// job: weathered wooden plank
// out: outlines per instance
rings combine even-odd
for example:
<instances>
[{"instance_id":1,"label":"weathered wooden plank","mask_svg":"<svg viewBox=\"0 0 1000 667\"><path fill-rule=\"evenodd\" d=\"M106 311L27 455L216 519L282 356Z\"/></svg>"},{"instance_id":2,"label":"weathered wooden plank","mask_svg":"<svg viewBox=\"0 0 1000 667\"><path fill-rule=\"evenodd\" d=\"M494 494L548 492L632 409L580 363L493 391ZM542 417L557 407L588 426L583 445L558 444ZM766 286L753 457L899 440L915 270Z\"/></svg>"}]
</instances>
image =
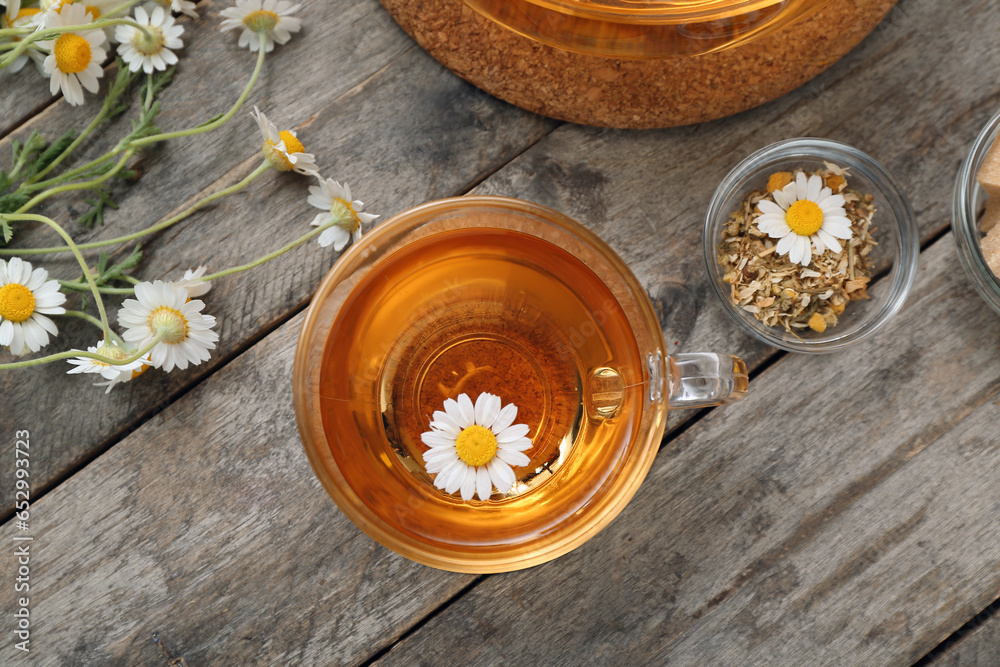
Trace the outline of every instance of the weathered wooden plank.
<instances>
[{"instance_id":1,"label":"weathered wooden plank","mask_svg":"<svg viewBox=\"0 0 1000 667\"><path fill-rule=\"evenodd\" d=\"M473 579L420 566L390 553L359 532L333 504L314 476L297 435L290 388L295 341L303 319L300 314L137 430L92 464L32 506L29 532L16 531L12 521L0 531L9 546L14 535L30 535L30 575L31 653L26 656L15 650L9 630L0 641L2 664L62 665L167 664L151 636L155 631L175 657L184 657L187 665L323 665L356 663L385 645ZM14 610L16 594L11 584L0 592L5 608ZM32 453L38 431L31 429Z\"/></svg>"},{"instance_id":2,"label":"weathered wooden plank","mask_svg":"<svg viewBox=\"0 0 1000 667\"><path fill-rule=\"evenodd\" d=\"M318 2L303 10L318 31L335 24L341 32L303 38L304 50L294 53L278 49L261 89L250 102L281 107L275 118L301 118L301 135L329 176L349 180L370 209L385 216L425 200L461 192L548 132L556 124L501 103L455 78L414 47L372 1L365 10ZM223 280L207 298L207 311L217 316L222 339L212 361L187 373L158 374L106 397L79 377L65 378L62 364L0 375L0 393L10 397L2 425L28 423L39 430L39 485L60 477L160 408L303 305L331 263L335 253L310 245L239 278ZM303 177L271 174L241 194L224 201L162 235L150 246L140 276L175 280L185 269L205 262L215 270L246 262L303 234L316 211L305 202L309 180ZM257 165L260 140L255 123L243 114L223 136L166 148L151 161L145 178L124 196L120 209L106 227L82 238L114 236L147 226L179 205L236 180ZM214 85L224 86L236 65L207 67L203 72L183 72L167 93L176 97L175 110L202 118ZM387 52L385 66L365 80L345 87L355 74L343 69L374 50ZM190 46L193 51L204 37L204 50L191 55L192 68L208 62L221 40L213 33L197 33ZM94 345L94 331L69 322L58 345ZM332 41L328 70L306 63L316 46L315 37ZM70 277L79 272L66 258L46 263L55 275ZM24 236L37 243L52 244L52 236L28 230ZM162 121L165 129L181 123L180 115ZM364 35L376 15L383 26ZM233 55L232 63L246 64L246 58ZM317 91L303 96L302 84ZM50 123L63 111L54 108ZM9 497L7 479L0 486ZM332 79L326 90L319 83ZM113 311L119 301L108 300Z\"/></svg>"},{"instance_id":3,"label":"weathered wooden plank","mask_svg":"<svg viewBox=\"0 0 1000 667\"><path fill-rule=\"evenodd\" d=\"M781 664L836 664L846 658L858 664L905 665L920 657L993 600L1000 578L1000 530L994 518L1000 495L993 481L1000 470L1000 447L995 426L1000 415L1000 329L996 315L985 310L958 267L953 241L948 235L927 251L914 297L881 338L829 357L788 355L754 381L748 399L716 411L666 445L632 504L608 529L567 557L522 573L490 577L392 650L380 664L456 664L453 652L462 645L462 664L520 663L567 664L588 660L609 664Z\"/></svg>"},{"instance_id":4,"label":"weathered wooden plank","mask_svg":"<svg viewBox=\"0 0 1000 667\"><path fill-rule=\"evenodd\" d=\"M991 667L1000 664L1000 619L994 613L967 635L951 646L943 650L936 648L934 657L926 657L920 663L935 667Z\"/></svg>"}]
</instances>

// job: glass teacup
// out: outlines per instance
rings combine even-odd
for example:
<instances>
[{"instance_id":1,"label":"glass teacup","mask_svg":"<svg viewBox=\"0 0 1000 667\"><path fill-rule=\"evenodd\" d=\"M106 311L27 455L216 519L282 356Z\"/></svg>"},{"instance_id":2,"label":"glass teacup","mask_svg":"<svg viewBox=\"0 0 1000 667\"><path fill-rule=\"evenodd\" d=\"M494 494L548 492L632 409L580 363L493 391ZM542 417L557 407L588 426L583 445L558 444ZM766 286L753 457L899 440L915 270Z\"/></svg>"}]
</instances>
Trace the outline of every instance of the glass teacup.
<instances>
[{"instance_id":1,"label":"glass teacup","mask_svg":"<svg viewBox=\"0 0 1000 667\"><path fill-rule=\"evenodd\" d=\"M579 546L610 522L632 497L651 466L664 432L667 407L702 407L737 400L747 392L746 367L737 357L712 354L666 355L661 329L648 297L622 260L596 236L560 213L532 203L507 198L474 196L435 201L406 211L381 224L342 257L322 282L306 315L295 358L294 389L296 415L308 458L325 488L348 517L380 543L417 562L448 570L479 573L515 570L545 562ZM528 427L519 456L508 457L514 480L508 488L492 487L474 496L438 483L443 472L425 461L430 443L440 443L445 414L486 394L498 397L496 405L516 405L515 423Z\"/></svg>"}]
</instances>

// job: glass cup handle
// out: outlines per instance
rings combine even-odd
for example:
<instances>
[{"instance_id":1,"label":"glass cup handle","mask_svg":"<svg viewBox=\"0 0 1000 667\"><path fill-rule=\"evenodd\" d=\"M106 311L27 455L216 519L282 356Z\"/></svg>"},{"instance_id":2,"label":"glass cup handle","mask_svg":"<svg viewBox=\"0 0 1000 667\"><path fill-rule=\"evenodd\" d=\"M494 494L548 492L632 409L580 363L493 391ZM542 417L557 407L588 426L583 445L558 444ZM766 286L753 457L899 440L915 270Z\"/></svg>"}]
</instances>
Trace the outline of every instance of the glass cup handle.
<instances>
[{"instance_id":1,"label":"glass cup handle","mask_svg":"<svg viewBox=\"0 0 1000 667\"><path fill-rule=\"evenodd\" d=\"M699 408L731 403L743 399L748 389L748 374L746 365L740 358L730 355L710 353L686 353L668 356L666 384L669 408Z\"/></svg>"}]
</instances>

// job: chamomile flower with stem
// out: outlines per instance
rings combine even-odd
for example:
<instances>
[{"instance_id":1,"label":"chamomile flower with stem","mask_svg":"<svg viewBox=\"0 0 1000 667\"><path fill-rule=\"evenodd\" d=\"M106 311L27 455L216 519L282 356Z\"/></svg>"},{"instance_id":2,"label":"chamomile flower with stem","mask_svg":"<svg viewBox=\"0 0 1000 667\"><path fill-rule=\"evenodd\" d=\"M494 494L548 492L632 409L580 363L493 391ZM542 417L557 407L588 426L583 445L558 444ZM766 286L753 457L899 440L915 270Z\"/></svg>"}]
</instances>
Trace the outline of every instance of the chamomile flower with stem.
<instances>
[{"instance_id":1,"label":"chamomile flower with stem","mask_svg":"<svg viewBox=\"0 0 1000 667\"><path fill-rule=\"evenodd\" d=\"M134 353L123 348L118 342L102 340L96 346L88 347L88 352L104 358L104 360L96 359L92 356L79 356L67 360L73 367L66 374L98 374L107 381L95 384L107 387L105 393L110 392L112 388L118 384L130 381L141 373L150 362L148 355L132 361L116 365L109 362L114 361L122 362L130 358Z\"/></svg>"},{"instance_id":2,"label":"chamomile flower with stem","mask_svg":"<svg viewBox=\"0 0 1000 667\"><path fill-rule=\"evenodd\" d=\"M118 53L133 72L141 70L150 75L154 70L165 71L169 65L175 65L179 60L173 50L183 48L183 43L179 36L184 32L183 26L175 25L174 17L160 6L154 6L149 13L142 7L135 7L135 20L139 27L124 25L116 27L115 40L119 42Z\"/></svg>"},{"instance_id":3,"label":"chamomile flower with stem","mask_svg":"<svg viewBox=\"0 0 1000 667\"><path fill-rule=\"evenodd\" d=\"M48 272L42 268L33 268L31 264L14 256L8 261L0 260L0 345L7 346L10 352L16 356L21 356L29 352L36 352L49 343L49 336L58 335L58 328L48 316L63 314L66 297L61 291L58 281L48 279Z\"/></svg>"},{"instance_id":4,"label":"chamomile flower with stem","mask_svg":"<svg viewBox=\"0 0 1000 667\"><path fill-rule=\"evenodd\" d=\"M321 209L325 212L317 215L310 225L325 228L318 240L319 246L326 247L332 245L336 251L341 251L349 241L356 241L361 238L363 225L372 222L380 216L363 212L364 205L362 201L352 200L350 187L347 183L342 184L332 179L320 179L318 184L309 188L308 203L317 208Z\"/></svg>"},{"instance_id":5,"label":"chamomile flower with stem","mask_svg":"<svg viewBox=\"0 0 1000 667\"><path fill-rule=\"evenodd\" d=\"M106 40L104 31L97 29L63 32L54 40L39 41L38 45L49 52L43 63L44 73L50 77L50 92L55 95L61 90L70 105L82 105L84 101L83 89L97 94L99 86L98 79L103 76L102 64L107 54L102 47ZM58 11L47 13L43 21L43 28L84 25L90 22L85 6L78 4L68 4L60 7Z\"/></svg>"},{"instance_id":6,"label":"chamomile flower with stem","mask_svg":"<svg viewBox=\"0 0 1000 667\"><path fill-rule=\"evenodd\" d=\"M319 172L314 155L305 152L304 146L292 130L280 130L255 106L253 116L259 127L263 141L262 151L267 162L278 171L294 171L306 175L318 176Z\"/></svg>"},{"instance_id":7,"label":"chamomile flower with stem","mask_svg":"<svg viewBox=\"0 0 1000 667\"><path fill-rule=\"evenodd\" d=\"M187 289L159 280L151 282L144 282L135 286L135 299L125 299L118 314L119 324L126 329L121 337L128 343L140 347L144 347L156 341L150 352L150 365L168 372L176 368L183 370L189 365L198 365L210 358L209 350L214 349L219 337L212 329L216 323L214 316L203 314L204 302L197 300L189 300Z\"/></svg>"},{"instance_id":8,"label":"chamomile flower with stem","mask_svg":"<svg viewBox=\"0 0 1000 667\"><path fill-rule=\"evenodd\" d=\"M241 29L237 46L248 47L253 52L263 48L267 52L273 51L275 43L284 44L289 41L293 32L298 32L301 28L301 19L291 16L300 9L300 5L294 5L286 0L237 0L235 6L222 10L221 14L225 17L220 29L224 32L236 29Z\"/></svg>"}]
</instances>

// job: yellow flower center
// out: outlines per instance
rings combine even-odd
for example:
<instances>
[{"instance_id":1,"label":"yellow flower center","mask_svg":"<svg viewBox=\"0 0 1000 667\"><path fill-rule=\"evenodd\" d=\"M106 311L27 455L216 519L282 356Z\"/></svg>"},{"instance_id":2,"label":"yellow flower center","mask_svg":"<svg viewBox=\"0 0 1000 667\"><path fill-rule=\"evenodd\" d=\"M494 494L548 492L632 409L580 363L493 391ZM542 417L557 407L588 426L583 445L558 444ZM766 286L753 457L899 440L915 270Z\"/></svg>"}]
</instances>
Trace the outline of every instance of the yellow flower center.
<instances>
[{"instance_id":1,"label":"yellow flower center","mask_svg":"<svg viewBox=\"0 0 1000 667\"><path fill-rule=\"evenodd\" d=\"M243 20L243 24L252 31L257 32L263 32L273 30L281 17L275 12L264 10L257 10L249 13Z\"/></svg>"},{"instance_id":2,"label":"yellow flower center","mask_svg":"<svg viewBox=\"0 0 1000 667\"><path fill-rule=\"evenodd\" d=\"M185 340L188 335L188 328L186 319L181 312L162 305L151 313L148 321L150 329L157 335L161 336L162 343L176 344Z\"/></svg>"},{"instance_id":3,"label":"yellow flower center","mask_svg":"<svg viewBox=\"0 0 1000 667\"><path fill-rule=\"evenodd\" d=\"M0 318L16 323L26 320L32 315L35 309L35 298L30 289L23 285L16 283L10 283L0 288Z\"/></svg>"},{"instance_id":4,"label":"yellow flower center","mask_svg":"<svg viewBox=\"0 0 1000 667\"><path fill-rule=\"evenodd\" d=\"M462 430L456 441L456 451L459 458L469 466L481 466L486 464L495 457L497 446L496 436L487 428L477 425L472 425Z\"/></svg>"},{"instance_id":5,"label":"yellow flower center","mask_svg":"<svg viewBox=\"0 0 1000 667\"><path fill-rule=\"evenodd\" d=\"M129 356L128 353L117 345L109 343L104 343L97 349L96 353L106 358L116 360L121 360L125 359ZM94 363L102 365L112 365L96 360L92 360Z\"/></svg>"},{"instance_id":6,"label":"yellow flower center","mask_svg":"<svg viewBox=\"0 0 1000 667\"><path fill-rule=\"evenodd\" d=\"M276 149L275 144L265 140L262 149L265 157L272 167L280 171L291 171L293 167L292 163L288 160L287 154L301 153L305 151L303 144L288 130L283 130L279 132L280 139L284 144L285 148L285 152Z\"/></svg>"},{"instance_id":7,"label":"yellow flower center","mask_svg":"<svg viewBox=\"0 0 1000 667\"><path fill-rule=\"evenodd\" d=\"M807 200L799 200L792 204L786 213L786 224L790 227L792 231L801 236L810 236L814 234L822 227L823 221L823 213L819 206L814 202Z\"/></svg>"},{"instance_id":8,"label":"yellow flower center","mask_svg":"<svg viewBox=\"0 0 1000 667\"><path fill-rule=\"evenodd\" d=\"M84 38L76 34L66 33L58 37L54 44L53 51L55 55L57 67L62 73L78 73L84 71L91 62L92 52L89 42Z\"/></svg>"},{"instance_id":9,"label":"yellow flower center","mask_svg":"<svg viewBox=\"0 0 1000 667\"><path fill-rule=\"evenodd\" d=\"M134 49L141 54L145 56L150 56L160 52L165 44L165 38L161 30L155 26L146 26L148 35L137 29L134 31L131 43Z\"/></svg>"},{"instance_id":10,"label":"yellow flower center","mask_svg":"<svg viewBox=\"0 0 1000 667\"><path fill-rule=\"evenodd\" d=\"M338 220L336 225L352 233L356 231L360 226L360 221L356 213L348 202L340 198L336 198L332 200L330 209L331 217Z\"/></svg>"},{"instance_id":11,"label":"yellow flower center","mask_svg":"<svg viewBox=\"0 0 1000 667\"><path fill-rule=\"evenodd\" d=\"M101 17L101 13L100 9L95 6L91 5L84 5L87 13L91 14L93 22Z\"/></svg>"}]
</instances>

